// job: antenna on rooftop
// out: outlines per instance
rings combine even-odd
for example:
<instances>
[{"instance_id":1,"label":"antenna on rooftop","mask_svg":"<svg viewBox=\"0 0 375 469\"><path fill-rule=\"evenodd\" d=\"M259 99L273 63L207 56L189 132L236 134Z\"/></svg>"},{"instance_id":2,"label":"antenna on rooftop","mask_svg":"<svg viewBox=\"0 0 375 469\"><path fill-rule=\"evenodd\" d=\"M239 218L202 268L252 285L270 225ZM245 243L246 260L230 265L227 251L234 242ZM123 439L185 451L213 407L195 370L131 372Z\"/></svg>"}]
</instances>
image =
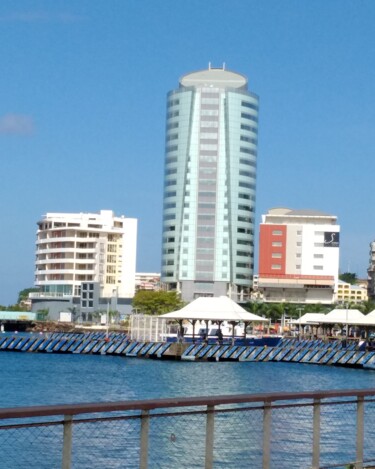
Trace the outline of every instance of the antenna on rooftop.
<instances>
[{"instance_id":1,"label":"antenna on rooftop","mask_svg":"<svg viewBox=\"0 0 375 469\"><path fill-rule=\"evenodd\" d=\"M211 62L209 62L208 65L208 69L211 70Z\"/></svg>"},{"instance_id":2,"label":"antenna on rooftop","mask_svg":"<svg viewBox=\"0 0 375 469\"><path fill-rule=\"evenodd\" d=\"M223 70L225 70L226 64L227 63L223 62L223 68L222 66Z\"/></svg>"}]
</instances>

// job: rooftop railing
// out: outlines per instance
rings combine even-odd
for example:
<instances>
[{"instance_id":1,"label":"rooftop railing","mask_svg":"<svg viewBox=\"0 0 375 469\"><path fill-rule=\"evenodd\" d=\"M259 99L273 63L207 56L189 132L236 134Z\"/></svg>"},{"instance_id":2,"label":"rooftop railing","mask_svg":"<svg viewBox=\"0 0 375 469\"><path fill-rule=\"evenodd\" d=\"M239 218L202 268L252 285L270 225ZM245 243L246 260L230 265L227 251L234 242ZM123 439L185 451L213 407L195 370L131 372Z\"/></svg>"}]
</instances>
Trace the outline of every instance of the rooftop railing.
<instances>
[{"instance_id":1,"label":"rooftop railing","mask_svg":"<svg viewBox=\"0 0 375 469\"><path fill-rule=\"evenodd\" d=\"M362 390L326 391L295 393L274 393L165 399L0 409L0 442L2 467L13 468L25 467L32 468L134 468L234 468L290 469L295 468L364 468L375 462L375 389Z\"/></svg>"}]
</instances>

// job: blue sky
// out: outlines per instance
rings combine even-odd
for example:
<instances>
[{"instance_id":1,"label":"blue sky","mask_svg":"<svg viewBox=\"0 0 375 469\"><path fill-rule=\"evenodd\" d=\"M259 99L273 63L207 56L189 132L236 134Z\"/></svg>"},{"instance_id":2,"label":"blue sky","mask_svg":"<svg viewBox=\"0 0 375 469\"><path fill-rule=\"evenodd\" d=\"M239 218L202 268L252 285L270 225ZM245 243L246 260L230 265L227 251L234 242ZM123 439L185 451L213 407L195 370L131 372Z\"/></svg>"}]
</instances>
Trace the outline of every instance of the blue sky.
<instances>
[{"instance_id":1,"label":"blue sky","mask_svg":"<svg viewBox=\"0 0 375 469\"><path fill-rule=\"evenodd\" d=\"M47 212L83 212L107 209L139 219L137 271L160 271L161 223L166 93L177 86L179 77L188 72L226 63L227 68L248 75L250 90L260 95L260 118L257 201L257 219L271 207L312 208L337 215L341 228L341 269L365 276L368 263L369 244L375 237L375 218L371 212L375 169L374 147L375 105L375 2L371 0L205 0L87 0L73 1L1 0L0 5L0 55L2 63L0 77L0 166L2 179L0 187L2 226L0 233L0 304L15 303L19 290L33 285L36 222Z\"/></svg>"}]
</instances>

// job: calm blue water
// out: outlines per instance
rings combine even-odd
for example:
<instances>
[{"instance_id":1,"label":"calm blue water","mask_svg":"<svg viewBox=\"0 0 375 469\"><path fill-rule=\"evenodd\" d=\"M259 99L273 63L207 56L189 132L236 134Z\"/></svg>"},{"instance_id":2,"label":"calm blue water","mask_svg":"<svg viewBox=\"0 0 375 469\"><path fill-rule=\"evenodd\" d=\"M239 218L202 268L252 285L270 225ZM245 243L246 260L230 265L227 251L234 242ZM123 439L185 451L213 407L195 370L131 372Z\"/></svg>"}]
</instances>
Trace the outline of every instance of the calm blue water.
<instances>
[{"instance_id":1,"label":"calm blue water","mask_svg":"<svg viewBox=\"0 0 375 469\"><path fill-rule=\"evenodd\" d=\"M289 363L205 362L185 362L87 355L70 355L6 352L0 352L0 370L1 382L0 407L124 400L182 396L190 396L252 393L278 391L304 391L326 389L346 389L375 387L375 372L367 370Z\"/></svg>"},{"instance_id":2,"label":"calm blue water","mask_svg":"<svg viewBox=\"0 0 375 469\"><path fill-rule=\"evenodd\" d=\"M206 362L199 363L86 355L67 355L32 353L0 352L0 373L1 379L0 406L5 407L171 397L252 393L278 391L301 391L331 389L366 388L375 387L375 371L288 363ZM119 421L118 424L95 426L76 424L74 428L73 467L94 469L111 468L137 468L139 463L139 421ZM174 469L203 467L205 433L205 416L197 416L195 422L191 417L168 421L166 426L162 426L162 418L151 422L150 468ZM223 469L249 467L253 469L261 468L261 456L262 414L260 410L237 415L218 414L215 426L215 468ZM61 468L61 427L49 427L48 430L10 430L0 432L0 468L15 469L26 467L37 469ZM311 407L298 410L282 410L274 412L273 425L272 468L307 468L311 463ZM350 461L355 453L355 411L348 413L336 408L322 412L322 462ZM372 442L375 423L372 419L365 426L370 429L368 436ZM182 462L181 453L189 458ZM126 435L126 440L121 440L120 435ZM193 452L189 451L192 444L195 448ZM102 436L107 435L108 441Z\"/></svg>"}]
</instances>

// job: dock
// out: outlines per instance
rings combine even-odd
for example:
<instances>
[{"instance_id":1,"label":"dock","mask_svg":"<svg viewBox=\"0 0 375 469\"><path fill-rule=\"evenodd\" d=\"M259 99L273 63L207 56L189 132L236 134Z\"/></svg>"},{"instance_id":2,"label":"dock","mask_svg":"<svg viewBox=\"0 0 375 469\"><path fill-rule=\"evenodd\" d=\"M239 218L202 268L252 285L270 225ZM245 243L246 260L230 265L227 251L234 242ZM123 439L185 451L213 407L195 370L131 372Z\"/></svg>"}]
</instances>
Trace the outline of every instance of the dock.
<instances>
[{"instance_id":1,"label":"dock","mask_svg":"<svg viewBox=\"0 0 375 469\"><path fill-rule=\"evenodd\" d=\"M218 362L227 361L252 362L284 362L323 365L348 366L375 369L375 351L367 351L364 346L355 341L346 343L339 340L327 342L320 339L312 340L283 339L274 347L248 345L214 344L208 344L204 342L194 343L166 342L145 342L131 341L125 333L111 333L108 337L102 331L88 334L62 333L54 333L44 336L34 334L27 336L16 335L0 337L0 352L19 352L77 354L106 355L138 358L161 359L169 359L189 361L214 361Z\"/></svg>"}]
</instances>

